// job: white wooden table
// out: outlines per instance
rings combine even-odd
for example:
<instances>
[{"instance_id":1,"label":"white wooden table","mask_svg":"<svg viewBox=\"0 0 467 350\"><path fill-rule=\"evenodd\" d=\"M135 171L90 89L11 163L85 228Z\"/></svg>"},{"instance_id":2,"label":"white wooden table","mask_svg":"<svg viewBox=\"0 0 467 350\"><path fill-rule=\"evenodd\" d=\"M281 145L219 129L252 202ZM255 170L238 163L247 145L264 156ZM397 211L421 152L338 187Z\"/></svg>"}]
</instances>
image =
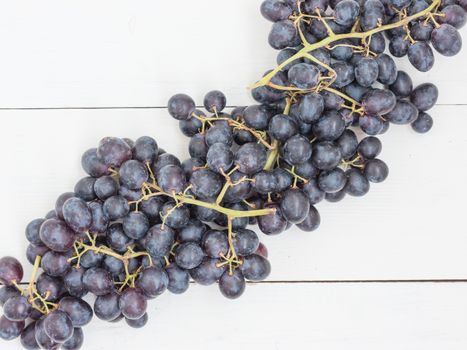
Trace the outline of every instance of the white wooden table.
<instances>
[{"instance_id":1,"label":"white wooden table","mask_svg":"<svg viewBox=\"0 0 467 350\"><path fill-rule=\"evenodd\" d=\"M273 272L267 282L249 286L241 300L230 301L223 298L215 287L192 286L182 297L167 293L150 304L150 322L143 330L133 330L122 324L106 324L97 320L85 328L85 349L240 349L391 349L465 349L467 345L467 230L465 226L467 189L467 94L467 52L465 48L457 57L447 58L436 55L436 66L427 74L417 73L405 59L398 60L399 68L410 72L416 83L434 81L440 89L438 105L430 112L436 121L432 132L424 136L417 135L408 127L394 127L383 137L384 149L381 157L390 165L390 176L386 183L372 186L371 192L363 199L348 198L337 204L323 203L318 206L322 216L322 227L311 234L292 230L278 237L262 237L269 249ZM80 167L81 153L107 135L135 138L147 134L155 137L163 148L183 158L187 156L187 140L165 110L166 100L176 92L189 93L200 103L205 92L216 88L225 91L231 106L252 103L246 87L274 64L275 52L267 46L267 36L270 26L259 14L260 0L99 1L17 0L0 4L0 150L2 157L0 176L0 255L16 255L26 262L24 228L31 219L43 216L53 205L58 195L73 188L75 182L84 175ZM20 349L19 342L0 343L0 349Z\"/></svg>"}]
</instances>

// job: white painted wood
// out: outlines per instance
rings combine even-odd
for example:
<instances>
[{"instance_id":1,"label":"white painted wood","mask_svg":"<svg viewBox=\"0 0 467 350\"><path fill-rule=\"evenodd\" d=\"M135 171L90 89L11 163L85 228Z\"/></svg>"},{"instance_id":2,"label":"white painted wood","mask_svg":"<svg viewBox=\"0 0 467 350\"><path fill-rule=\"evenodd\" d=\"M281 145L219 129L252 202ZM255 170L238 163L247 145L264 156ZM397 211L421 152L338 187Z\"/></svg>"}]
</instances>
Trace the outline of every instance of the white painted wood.
<instances>
[{"instance_id":1,"label":"white painted wood","mask_svg":"<svg viewBox=\"0 0 467 350\"><path fill-rule=\"evenodd\" d=\"M231 350L241 349L250 350L280 350L312 348L323 350L354 350L367 349L390 350L464 350L467 343L466 325L467 321L467 284L354 284L322 285L284 284L280 285L262 284L247 287L245 294L239 300L231 301L221 296L216 286L206 287L194 286L186 293L180 296L165 294L149 303L150 320L144 329L132 330L123 321L117 324L111 324L96 320L84 328L85 342L83 349L94 350L158 349ZM10 343L0 342L2 349L16 350L21 348L16 340Z\"/></svg>"},{"instance_id":2,"label":"white painted wood","mask_svg":"<svg viewBox=\"0 0 467 350\"><path fill-rule=\"evenodd\" d=\"M306 234L295 228L277 237L262 237L269 249L273 268L271 280L373 279L466 278L467 257L465 250L467 239L464 222L465 200L467 196L467 185L464 180L467 167L465 152L467 148L467 137L465 133L467 106L438 106L432 111L436 124L431 133L423 136L416 134L408 127L391 126L391 130L382 137L384 148L381 158L390 166L390 177L385 183L374 186L365 198L347 198L338 204L324 203L317 205L322 215L322 227L315 232ZM0 256L8 254L24 257L26 242L23 234L24 228L31 219L44 215L53 206L58 195L72 189L77 181L86 174L80 169L81 154L87 149L95 146L102 137L110 135L135 138L147 134L155 137L163 148L182 157L187 157L187 138L181 136L177 123L163 109L151 110L125 110L83 110L1 111L0 146L2 153L2 164L0 194L0 221L2 225L0 232Z\"/></svg>"},{"instance_id":3,"label":"white painted wood","mask_svg":"<svg viewBox=\"0 0 467 350\"><path fill-rule=\"evenodd\" d=\"M105 1L82 0L78 2L51 0L36 1L18 0L1 2L0 11L0 35L2 46L0 61L0 107L147 106L164 106L171 95L178 92L188 92L200 103L205 92L218 88L226 93L232 106L251 102L246 87L261 77L264 71L273 67L276 53L267 45L267 37L271 24L260 16L259 7L262 0L201 0L155 1L145 0L136 2L131 0ZM404 58L399 68L412 72L416 83L427 81L436 82L441 91L439 103L449 104L465 103L466 80L467 68L465 64L465 49L457 57L447 58L436 55L437 63L430 73L417 73Z\"/></svg>"}]
</instances>

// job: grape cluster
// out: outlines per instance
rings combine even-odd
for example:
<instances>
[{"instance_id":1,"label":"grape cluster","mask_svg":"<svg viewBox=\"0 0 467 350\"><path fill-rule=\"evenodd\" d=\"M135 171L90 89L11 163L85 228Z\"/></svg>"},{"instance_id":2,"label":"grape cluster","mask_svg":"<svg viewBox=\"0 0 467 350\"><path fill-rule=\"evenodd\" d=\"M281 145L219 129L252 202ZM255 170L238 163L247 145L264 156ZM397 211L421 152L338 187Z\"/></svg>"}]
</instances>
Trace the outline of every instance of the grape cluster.
<instances>
[{"instance_id":1,"label":"grape cluster","mask_svg":"<svg viewBox=\"0 0 467 350\"><path fill-rule=\"evenodd\" d=\"M266 249L254 231L247 229L250 217L268 214L273 210L253 210L241 202L241 186L250 191L250 183L242 176L232 173L223 173L222 149L212 148L211 165L217 172L205 168L194 171L172 154L165 153L151 136L135 140L106 137L96 147L86 151L82 157L82 166L88 175L77 182L73 191L59 195L54 209L43 218L33 220L26 228L26 237L29 242L26 254L29 262L34 265L33 274L27 288L22 288L23 269L19 261L12 257L0 258L0 300L4 313L0 320L0 338L10 340L20 336L22 345L27 349L79 349L84 341L82 327L90 322L94 314L103 321L116 322L124 318L130 327L138 328L144 326L148 320L147 303L167 290L179 295L189 288L190 278L202 285L211 285L217 282L221 293L227 298L235 299L244 293L246 281L261 281L269 275L271 269ZM83 298L89 294L95 296L93 307ZM248 153L250 167L262 166L257 164Z\"/></svg>"},{"instance_id":2,"label":"grape cluster","mask_svg":"<svg viewBox=\"0 0 467 350\"><path fill-rule=\"evenodd\" d=\"M359 127L364 133L373 136L386 132L390 124L410 124L416 132L424 133L430 130L433 124L432 117L425 112L434 105L439 93L433 84L424 84L414 89L409 74L398 69L393 58L407 56L410 63L418 70L424 72L429 71L434 65L433 48L442 55L453 56L461 50L462 40L458 30L466 24L466 1L448 0L369 0L365 1L347 0L265 0L261 7L261 12L265 18L273 22L269 37L270 46L280 51L277 56L278 67L266 73L264 77L253 86L253 97L260 103L271 106L283 107L287 98L292 98L293 104L289 114L298 122L313 126L330 122L329 113L338 113L345 122ZM315 126L318 130L316 137L320 138L320 128ZM324 136L335 139L336 134ZM310 134L316 134L316 130L311 130ZM390 54L386 54L386 45Z\"/></svg>"},{"instance_id":3,"label":"grape cluster","mask_svg":"<svg viewBox=\"0 0 467 350\"><path fill-rule=\"evenodd\" d=\"M0 305L4 308L0 321L0 339L9 340L19 337L25 349L79 349L83 343L83 328L95 315L104 321L117 322L124 319L130 327L139 328L147 324L147 302L167 291L180 295L189 288L190 279L202 285L218 284L221 293L232 300L243 294L247 282L267 279L271 269L266 248L251 227L256 224L265 235L277 235L294 226L309 232L318 228L321 220L316 205L324 199L336 203L347 195L360 197L369 192L371 183L380 183L388 177L388 166L378 158L383 145L377 136L386 132L391 124L410 124L417 133L429 132L434 122L427 112L436 102L439 93L435 85L426 83L414 88L410 76L397 68L393 57L406 57L416 69L425 72L434 66L433 48L442 55L451 56L461 51L462 41L458 31L466 22L467 0L265 0L261 6L262 15L273 23L268 41L278 51L277 65L252 86L252 96L259 104L226 110L226 96L221 91L211 91L204 97L204 110L197 109L194 100L185 94L174 95L168 102L168 113L178 121L182 133L189 137L189 159L182 161L161 149L153 138L145 136L135 140L108 137L83 154L81 162L87 176L78 181L72 191L59 195L54 209L42 218L33 220L26 228L27 248L26 257L34 267L29 283L22 285L23 268L17 259L9 257L0 258Z\"/></svg>"}]
</instances>

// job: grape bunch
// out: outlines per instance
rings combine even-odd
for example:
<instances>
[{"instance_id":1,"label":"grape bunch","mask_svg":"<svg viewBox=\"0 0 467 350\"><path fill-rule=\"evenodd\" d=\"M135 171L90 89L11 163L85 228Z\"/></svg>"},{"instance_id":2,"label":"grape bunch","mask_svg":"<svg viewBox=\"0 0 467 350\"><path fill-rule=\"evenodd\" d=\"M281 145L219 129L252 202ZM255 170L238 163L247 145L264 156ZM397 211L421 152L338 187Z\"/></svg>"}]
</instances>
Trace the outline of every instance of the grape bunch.
<instances>
[{"instance_id":1,"label":"grape bunch","mask_svg":"<svg viewBox=\"0 0 467 350\"><path fill-rule=\"evenodd\" d=\"M253 98L263 104L283 107L287 98L291 98L294 104L289 113L300 122L312 125L329 122L329 111L336 111L346 123L359 127L364 133L373 136L386 132L391 124L410 124L416 132L424 133L430 130L433 124L431 116L426 113L436 102L439 93L433 84L424 84L414 89L409 74L397 68L393 57L408 57L409 62L419 71L426 72L432 68L435 60L432 47L443 56L454 56L462 49L462 38L457 30L465 25L467 5L465 1L449 0L369 0L365 1L345 0L308 0L304 1L288 0L265 0L261 6L261 14L273 23L268 39L271 46L279 52L277 56L278 67L269 71L253 87ZM387 46L389 54L385 53Z\"/></svg>"},{"instance_id":2,"label":"grape bunch","mask_svg":"<svg viewBox=\"0 0 467 350\"><path fill-rule=\"evenodd\" d=\"M408 73L398 69L392 57L405 57L419 71L426 72L434 66L433 49L444 56L453 56L461 50L462 40L458 31L466 22L467 0L265 0L261 6L261 14L273 23L268 41L277 51L277 65L251 87L255 105L226 109L227 97L215 89L204 97L204 110L198 109L193 99L185 94L174 95L168 102L168 113L179 122L180 129L189 139L189 158L183 161L161 149L153 138L145 136L135 140L108 137L82 155L81 164L87 176L78 181L72 191L59 196L53 209L42 218L35 219L26 227L27 259L34 267L29 282L23 283L23 267L17 259L8 256L0 259L0 304L3 308L0 324L0 339L11 340L19 337L25 349L80 349L84 342L83 328L95 316L110 323L125 320L130 327L139 328L146 325L148 301L167 291L180 295L190 287L190 280L202 285L217 284L221 294L232 300L242 295L248 281L261 281L267 278L271 269L266 248L252 228L255 224L265 235L279 235L294 226L308 232L316 230L322 222L316 205L325 199L331 202L341 201L346 195L361 197L368 193L371 183L382 183L388 176L388 166L379 157L383 145L377 136L386 132L391 124L410 125L417 133L426 133L432 128L433 119L427 112L437 101L438 91L435 85L427 83L414 87Z\"/></svg>"},{"instance_id":3,"label":"grape bunch","mask_svg":"<svg viewBox=\"0 0 467 350\"><path fill-rule=\"evenodd\" d=\"M234 198L242 197L241 191L250 190L250 182L238 174L222 172L223 164L222 152L210 158L220 171L215 173L207 169L191 170L176 157L160 148L153 138L145 136L135 141L113 137L103 138L97 148L90 149L82 155L82 166L88 175L77 182L72 192L67 192L59 196L53 209L45 217L31 221L24 232L29 243L26 253L27 260L34 266L32 276L26 288L22 287L23 267L13 256L0 259L0 303L3 307L3 315L0 319L0 339L9 340L19 337L25 349L79 349L83 343L83 327L90 322L94 314L100 319L114 323L125 318L128 325L135 328L143 327L148 320L147 303L168 290L176 295L184 292L190 287L190 278L201 285L218 284L220 292L229 299L239 298L245 290L246 281L262 281L269 275L271 267L267 257L267 250L254 231L248 229L249 218L270 214L274 209L252 209ZM93 308L83 297L94 294Z\"/></svg>"}]
</instances>

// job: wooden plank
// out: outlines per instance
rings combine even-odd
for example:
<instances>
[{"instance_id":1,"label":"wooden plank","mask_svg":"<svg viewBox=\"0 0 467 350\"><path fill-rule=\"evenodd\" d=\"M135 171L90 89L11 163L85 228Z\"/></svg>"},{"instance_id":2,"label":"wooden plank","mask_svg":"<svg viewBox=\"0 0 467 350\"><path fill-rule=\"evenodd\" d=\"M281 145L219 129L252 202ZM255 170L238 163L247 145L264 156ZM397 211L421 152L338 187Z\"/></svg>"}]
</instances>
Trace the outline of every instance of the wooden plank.
<instances>
[{"instance_id":1,"label":"wooden plank","mask_svg":"<svg viewBox=\"0 0 467 350\"><path fill-rule=\"evenodd\" d=\"M267 38L271 24L262 18L259 12L260 0L215 1L209 0L179 0L175 8L171 1L100 1L84 0L74 3L52 0L37 2L19 0L2 3L0 14L0 30L2 41L2 55L0 59L0 108L16 107L153 106L164 106L171 95L180 92L190 93L201 104L204 93L215 88L226 92L231 105L252 103L246 87L261 77L264 72L274 66L276 52L267 45ZM440 89L439 103L446 104L466 103L464 92L467 88L467 69L465 63L465 50L456 57L447 58L436 55L437 64L430 73L416 73L405 58L400 60L400 68L411 72L416 83L428 81L436 82Z\"/></svg>"},{"instance_id":2,"label":"wooden plank","mask_svg":"<svg viewBox=\"0 0 467 350\"><path fill-rule=\"evenodd\" d=\"M436 350L440 349L459 350L467 347L467 334L464 327L467 322L467 285L436 284L426 285L413 284L409 285L360 285L356 284L338 285L262 285L248 286L245 293L239 300L231 301L221 296L216 287L193 286L186 294L180 296L165 294L149 303L149 321L145 328L135 330L128 327L124 321L114 324L96 320L84 328L86 350L123 350L131 348L152 349L191 349L216 350L220 348L228 350L242 349L249 350L291 349L314 348L325 350L358 349L401 350ZM4 343L0 341L2 348L20 349L18 341Z\"/></svg>"},{"instance_id":3,"label":"wooden plank","mask_svg":"<svg viewBox=\"0 0 467 350\"><path fill-rule=\"evenodd\" d=\"M365 198L347 198L338 204L323 203L318 206L322 216L322 227L314 233L305 233L294 228L278 237L261 237L268 246L273 267L272 280L423 279L466 279L467 257L464 250L467 242L464 226L464 202L467 195L467 184L463 181L467 166L464 151L467 147L467 137L465 133L467 106L437 106L432 113L437 124L429 135L421 136L416 134L408 127L393 127L383 138L384 148L381 158L389 164L390 176L386 183L375 185ZM95 146L102 137L110 135L135 138L145 134L154 136L163 148L183 158L187 156L188 139L179 134L177 122L169 117L165 110L130 110L1 111L0 146L2 153L2 170L0 174L0 221L2 225L0 232L0 256L11 254L24 258L26 243L23 233L25 226L31 219L42 216L53 207L56 197L63 192L71 190L84 173L80 168L80 157L85 150Z\"/></svg>"}]
</instances>

